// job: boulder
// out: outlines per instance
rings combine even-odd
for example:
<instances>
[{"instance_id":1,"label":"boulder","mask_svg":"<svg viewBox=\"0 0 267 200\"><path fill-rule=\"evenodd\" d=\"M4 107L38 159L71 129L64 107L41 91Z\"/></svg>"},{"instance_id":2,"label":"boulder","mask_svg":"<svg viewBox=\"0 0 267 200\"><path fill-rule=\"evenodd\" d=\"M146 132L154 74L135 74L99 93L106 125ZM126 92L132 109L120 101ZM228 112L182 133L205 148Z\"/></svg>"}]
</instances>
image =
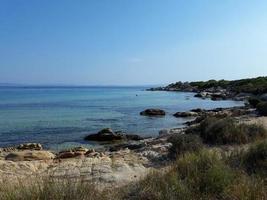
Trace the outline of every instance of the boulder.
<instances>
[{"instance_id":1,"label":"boulder","mask_svg":"<svg viewBox=\"0 0 267 200\"><path fill-rule=\"evenodd\" d=\"M202 113L206 111L205 109L197 108L196 109L192 109L190 110L191 112Z\"/></svg>"},{"instance_id":2,"label":"boulder","mask_svg":"<svg viewBox=\"0 0 267 200\"><path fill-rule=\"evenodd\" d=\"M56 158L54 157L56 156L52 153L48 151L39 151L41 150L35 151L36 150L32 151L26 150L25 151L21 151L9 153L5 158L6 160L15 161L26 161L43 160L48 160Z\"/></svg>"},{"instance_id":3,"label":"boulder","mask_svg":"<svg viewBox=\"0 0 267 200\"><path fill-rule=\"evenodd\" d=\"M115 145L109 148L109 149L111 152L116 151L118 151L124 149L135 150L140 149L146 146L146 144L144 143L127 143L123 144Z\"/></svg>"},{"instance_id":4,"label":"boulder","mask_svg":"<svg viewBox=\"0 0 267 200\"><path fill-rule=\"evenodd\" d=\"M17 148L19 150L42 150L43 148L41 144L39 143L28 143L24 144L20 144Z\"/></svg>"},{"instance_id":5,"label":"boulder","mask_svg":"<svg viewBox=\"0 0 267 200\"><path fill-rule=\"evenodd\" d=\"M90 150L86 148L82 147L74 147L76 148L72 148L72 149L59 152L59 155L58 153L57 158L63 159L67 158L71 158L83 156L88 154L89 153L94 152L94 149L90 149Z\"/></svg>"},{"instance_id":6,"label":"boulder","mask_svg":"<svg viewBox=\"0 0 267 200\"><path fill-rule=\"evenodd\" d=\"M134 134L127 134L126 136L127 140L134 140L137 141L145 139L144 138L138 135Z\"/></svg>"},{"instance_id":7,"label":"boulder","mask_svg":"<svg viewBox=\"0 0 267 200\"><path fill-rule=\"evenodd\" d=\"M205 97L202 93L198 93L193 96L195 97L202 98L206 98Z\"/></svg>"},{"instance_id":8,"label":"boulder","mask_svg":"<svg viewBox=\"0 0 267 200\"><path fill-rule=\"evenodd\" d=\"M94 141L108 141L125 140L134 140L139 141L137 140L141 140L145 139L141 137L141 136L133 134L126 134L120 131L114 132L110 128L106 128L104 129L103 129L96 134L92 134L85 137L85 140Z\"/></svg>"},{"instance_id":9,"label":"boulder","mask_svg":"<svg viewBox=\"0 0 267 200\"><path fill-rule=\"evenodd\" d=\"M162 116L166 115L165 111L160 109L147 109L145 110L141 112L140 111L140 115L149 116Z\"/></svg>"},{"instance_id":10,"label":"boulder","mask_svg":"<svg viewBox=\"0 0 267 200\"><path fill-rule=\"evenodd\" d=\"M199 115L197 112L193 112L189 111L190 112L178 112L173 115L173 116L178 117L195 117Z\"/></svg>"},{"instance_id":11,"label":"boulder","mask_svg":"<svg viewBox=\"0 0 267 200\"><path fill-rule=\"evenodd\" d=\"M113 132L112 129L108 128L104 128L106 129L103 129L96 134L92 134L85 137L85 140L94 141L110 141L126 139L126 136L120 132Z\"/></svg>"}]
</instances>

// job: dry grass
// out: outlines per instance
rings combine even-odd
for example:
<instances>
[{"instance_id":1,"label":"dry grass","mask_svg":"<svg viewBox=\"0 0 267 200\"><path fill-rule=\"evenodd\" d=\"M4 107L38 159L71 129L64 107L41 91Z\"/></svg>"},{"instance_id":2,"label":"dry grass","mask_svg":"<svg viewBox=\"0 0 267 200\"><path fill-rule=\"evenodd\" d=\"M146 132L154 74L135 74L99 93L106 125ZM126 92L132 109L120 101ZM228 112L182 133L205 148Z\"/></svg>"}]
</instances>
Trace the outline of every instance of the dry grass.
<instances>
[{"instance_id":1,"label":"dry grass","mask_svg":"<svg viewBox=\"0 0 267 200\"><path fill-rule=\"evenodd\" d=\"M267 141L253 144L246 151L242 151L230 156L218 156L218 153L203 148L200 152L185 152L179 156L175 162L166 171L154 171L138 182L127 185L120 188L114 187L103 188L95 183L86 182L81 180L65 179L37 179L29 183L27 178L27 185L24 179L16 183L5 181L0 184L0 199L3 200L200 200L198 199L207 200L263 200L267 199L267 192L266 177L263 172L266 170L267 153L266 155ZM238 161L239 163L235 165L230 164ZM258 170L251 170L251 167Z\"/></svg>"}]
</instances>

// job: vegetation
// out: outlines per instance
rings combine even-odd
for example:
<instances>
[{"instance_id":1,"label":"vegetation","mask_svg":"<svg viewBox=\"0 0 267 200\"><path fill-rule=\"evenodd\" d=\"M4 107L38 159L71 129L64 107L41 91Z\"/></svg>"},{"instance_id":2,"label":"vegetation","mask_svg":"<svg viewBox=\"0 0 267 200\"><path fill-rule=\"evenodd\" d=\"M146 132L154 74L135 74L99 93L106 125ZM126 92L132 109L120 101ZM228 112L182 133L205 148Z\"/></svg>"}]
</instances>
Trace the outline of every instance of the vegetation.
<instances>
[{"instance_id":1,"label":"vegetation","mask_svg":"<svg viewBox=\"0 0 267 200\"><path fill-rule=\"evenodd\" d=\"M240 169L237 170L232 168L214 152L206 150L203 150L198 153L187 153L180 157L170 170L164 173L160 172L154 172L150 174L143 180L128 187L127 192L124 197L124 199L138 200L164 200L169 199L174 200L178 199L187 200L207 199L212 200L220 199L227 200L235 199L240 200L261 200L267 198L267 188L263 178L251 176Z\"/></svg>"},{"instance_id":2,"label":"vegetation","mask_svg":"<svg viewBox=\"0 0 267 200\"><path fill-rule=\"evenodd\" d=\"M261 103L261 100L259 98L255 97L252 97L248 99L249 104L253 107L256 108L259 103Z\"/></svg>"},{"instance_id":3,"label":"vegetation","mask_svg":"<svg viewBox=\"0 0 267 200\"><path fill-rule=\"evenodd\" d=\"M231 144L244 144L255 141L259 139L266 138L267 136L267 132L262 125L250 124L239 124L235 122L233 118L222 118L222 119L214 117L208 117L202 121L199 125L193 128L187 130L187 133L192 134L197 134L202 138L204 143L215 145L216 144L220 145Z\"/></svg>"},{"instance_id":4,"label":"vegetation","mask_svg":"<svg viewBox=\"0 0 267 200\"><path fill-rule=\"evenodd\" d=\"M53 200L107 200L111 199L115 197L119 197L119 194L114 191L109 192L107 188L106 192L101 192L97 189L97 185L89 182L85 182L81 180L67 179L53 179L45 178L41 180L39 179L35 181L29 182L22 180L16 183L12 183L8 182L8 180L1 183L0 192L0 199L7 200Z\"/></svg>"},{"instance_id":5,"label":"vegetation","mask_svg":"<svg viewBox=\"0 0 267 200\"><path fill-rule=\"evenodd\" d=\"M187 200L196 200L200 199L207 200L230 200L234 199L241 200L260 200L267 199L267 186L265 182L266 174L266 165L267 139L266 141L254 144L247 150L241 153L237 154L242 165L237 168L229 164L236 158L232 156L223 156L217 151L210 149L204 148L198 152L188 152L180 155L174 163L167 169L159 171L154 171L138 182L118 188L110 188L100 189L97 184L70 179L66 180L50 179L44 179L29 183L24 181L16 183L8 184L8 181L1 183L0 192L0 199L11 200L33 200L37 199L42 200L47 200L51 199L60 200L109 200L113 199L120 200L174 200L178 199Z\"/></svg>"},{"instance_id":6,"label":"vegetation","mask_svg":"<svg viewBox=\"0 0 267 200\"><path fill-rule=\"evenodd\" d=\"M231 118L223 118L207 117L200 125L190 129L186 134L173 135L167 140L173 144L170 150L170 156L176 159L168 167L160 170L153 171L141 180L119 188L118 186L106 188L101 187L95 183L81 180L63 178L59 179L39 179L30 182L30 177L21 181L7 180L0 183L0 199L11 200L75 200L173 200L179 199L184 200L196 200L200 199L205 200L260 200L267 199L267 186L266 182L267 174L267 139L260 141L256 141L260 138L266 137L266 130L261 126L257 125L239 124ZM241 146L235 150L226 153L212 147L204 147L202 140L209 144L242 144L255 141L254 143Z\"/></svg>"},{"instance_id":7,"label":"vegetation","mask_svg":"<svg viewBox=\"0 0 267 200\"><path fill-rule=\"evenodd\" d=\"M258 111L260 115L267 116L267 102L262 102L258 104L257 107L257 111Z\"/></svg>"},{"instance_id":8,"label":"vegetation","mask_svg":"<svg viewBox=\"0 0 267 200\"><path fill-rule=\"evenodd\" d=\"M257 78L245 79L230 81L226 80L222 80L216 81L218 80L201 81L186 83L184 83L178 82L174 84L171 84L167 87L178 88L183 88L186 84L187 86L189 85L199 90L205 90L211 88L215 88L219 87L235 93L251 93L257 95L265 93L267 93L267 77L259 77Z\"/></svg>"},{"instance_id":9,"label":"vegetation","mask_svg":"<svg viewBox=\"0 0 267 200\"><path fill-rule=\"evenodd\" d=\"M259 174L263 176L267 177L267 140L263 141L251 146L244 156L244 163L246 170L250 173L254 173Z\"/></svg>"},{"instance_id":10,"label":"vegetation","mask_svg":"<svg viewBox=\"0 0 267 200\"><path fill-rule=\"evenodd\" d=\"M178 135L174 135L168 139L169 140L167 141L172 143L172 146L169 151L170 153L170 157L175 158L180 155L189 152L196 152L203 148L203 144L199 136L195 135L187 134L176 134Z\"/></svg>"}]
</instances>

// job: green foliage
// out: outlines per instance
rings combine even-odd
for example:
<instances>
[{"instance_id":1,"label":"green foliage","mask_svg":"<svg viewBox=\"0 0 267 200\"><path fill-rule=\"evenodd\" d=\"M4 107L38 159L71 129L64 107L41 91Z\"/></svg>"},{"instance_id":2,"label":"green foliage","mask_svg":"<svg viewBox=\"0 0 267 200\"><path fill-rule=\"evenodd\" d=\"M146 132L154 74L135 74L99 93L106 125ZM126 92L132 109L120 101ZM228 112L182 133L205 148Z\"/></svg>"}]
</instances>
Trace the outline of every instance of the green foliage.
<instances>
[{"instance_id":1,"label":"green foliage","mask_svg":"<svg viewBox=\"0 0 267 200\"><path fill-rule=\"evenodd\" d=\"M256 108L259 103L261 103L261 100L259 98L255 97L252 97L248 99L249 104L253 107Z\"/></svg>"},{"instance_id":2,"label":"green foliage","mask_svg":"<svg viewBox=\"0 0 267 200\"><path fill-rule=\"evenodd\" d=\"M126 190L127 191L123 198L123 199L128 200L126 199L133 200L174 200L178 199L189 200L196 199L193 194L189 189L183 182L182 180L178 179L178 176L177 171L172 168L172 169L164 173L158 172L152 172L147 175L145 179L142 180L135 184L130 185Z\"/></svg>"},{"instance_id":3,"label":"green foliage","mask_svg":"<svg viewBox=\"0 0 267 200\"><path fill-rule=\"evenodd\" d=\"M199 134L205 143L212 144L217 144L221 145L228 144L243 144L255 141L255 140L267 137L267 132L263 126L254 124L239 124L234 121L233 118L225 118L219 119L215 117L208 117L200 123L200 125L190 129L188 129L187 133L195 134Z\"/></svg>"},{"instance_id":4,"label":"green foliage","mask_svg":"<svg viewBox=\"0 0 267 200\"><path fill-rule=\"evenodd\" d=\"M229 167L228 167L219 159L217 154L207 151L201 151L200 153L190 154L178 160L176 166L180 178L194 191L201 194L217 195L221 195L224 191L226 187L230 184L234 177Z\"/></svg>"},{"instance_id":5,"label":"green foliage","mask_svg":"<svg viewBox=\"0 0 267 200\"><path fill-rule=\"evenodd\" d=\"M263 179L259 177L249 176L243 173L234 172L236 173L236 179L234 179L231 185L227 188L225 192L225 197L222 199L226 199L233 200L231 199L238 200L260 200L267 199L267 188L265 182L264 184L264 179Z\"/></svg>"},{"instance_id":6,"label":"green foliage","mask_svg":"<svg viewBox=\"0 0 267 200\"><path fill-rule=\"evenodd\" d=\"M267 116L267 102L261 102L263 103L259 103L257 106L257 111L258 111L260 115Z\"/></svg>"},{"instance_id":7,"label":"green foliage","mask_svg":"<svg viewBox=\"0 0 267 200\"><path fill-rule=\"evenodd\" d=\"M256 144L251 146L246 154L245 153L244 159L244 163L245 167L249 173L255 173L260 174L266 177L267 177L267 140L264 140L264 141L257 143Z\"/></svg>"},{"instance_id":8,"label":"green foliage","mask_svg":"<svg viewBox=\"0 0 267 200\"><path fill-rule=\"evenodd\" d=\"M197 88L199 90L205 90L214 87L220 87L229 91L236 93L251 93L257 95L264 94L262 93L267 93L267 77L257 77L259 78L244 79L231 81L223 80L215 81L217 80L202 81L192 82L188 83L193 87ZM170 84L169 87L182 88L183 84L184 83L178 82L174 84Z\"/></svg>"},{"instance_id":9,"label":"green foliage","mask_svg":"<svg viewBox=\"0 0 267 200\"><path fill-rule=\"evenodd\" d=\"M192 152L199 151L202 147L203 149L203 144L201 140L198 135L182 134L172 135L168 140L168 142L172 143L172 146L169 151L170 155L170 157L175 158L178 156L187 152Z\"/></svg>"}]
</instances>

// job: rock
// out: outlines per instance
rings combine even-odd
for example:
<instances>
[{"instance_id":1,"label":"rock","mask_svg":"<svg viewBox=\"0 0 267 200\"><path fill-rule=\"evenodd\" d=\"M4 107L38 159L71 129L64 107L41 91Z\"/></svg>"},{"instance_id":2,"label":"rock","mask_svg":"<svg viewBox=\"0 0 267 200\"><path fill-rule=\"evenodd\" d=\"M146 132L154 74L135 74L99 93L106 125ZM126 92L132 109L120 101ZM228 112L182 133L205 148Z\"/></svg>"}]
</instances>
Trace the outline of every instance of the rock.
<instances>
[{"instance_id":1,"label":"rock","mask_svg":"<svg viewBox=\"0 0 267 200\"><path fill-rule=\"evenodd\" d=\"M127 140L133 140L138 141L139 140L143 140L144 138L138 135L134 134L127 134L126 136Z\"/></svg>"},{"instance_id":2,"label":"rock","mask_svg":"<svg viewBox=\"0 0 267 200\"><path fill-rule=\"evenodd\" d=\"M122 132L120 131L114 132L109 128L107 128L100 131L96 134L89 135L85 137L85 140L100 141L107 141L124 140L134 140L139 141L137 140L141 140L145 139L140 136L135 134L125 134Z\"/></svg>"},{"instance_id":3,"label":"rock","mask_svg":"<svg viewBox=\"0 0 267 200\"><path fill-rule=\"evenodd\" d=\"M94 149L90 149L90 150L86 148L82 147L76 147L74 148L73 148L69 150L59 152L59 155L58 153L57 158L63 159L68 158L80 157L81 156L88 155L90 153L94 152Z\"/></svg>"},{"instance_id":4,"label":"rock","mask_svg":"<svg viewBox=\"0 0 267 200\"><path fill-rule=\"evenodd\" d=\"M19 150L42 150L43 149L41 144L39 143L28 143L24 144L20 144L17 148Z\"/></svg>"},{"instance_id":5,"label":"rock","mask_svg":"<svg viewBox=\"0 0 267 200\"><path fill-rule=\"evenodd\" d=\"M85 140L96 141L110 141L126 139L126 136L120 132L114 133L116 132L113 132L110 128L106 128L104 129L103 129L96 134L92 134L85 137Z\"/></svg>"},{"instance_id":6,"label":"rock","mask_svg":"<svg viewBox=\"0 0 267 200\"><path fill-rule=\"evenodd\" d=\"M146 144L144 143L128 143L124 144L121 144L110 147L110 149L108 150L113 151L118 151L122 149L126 149L126 148L130 150L135 150L140 149L146 146Z\"/></svg>"},{"instance_id":7,"label":"rock","mask_svg":"<svg viewBox=\"0 0 267 200\"><path fill-rule=\"evenodd\" d=\"M19 150L15 147L3 147L5 148L0 148L0 152L13 152Z\"/></svg>"},{"instance_id":8,"label":"rock","mask_svg":"<svg viewBox=\"0 0 267 200\"><path fill-rule=\"evenodd\" d=\"M5 157L6 160L15 161L26 161L43 160L48 160L56 158L54 157L56 156L52 153L48 151L43 151L37 150L39 151L34 151L24 150L26 151L22 151L10 153Z\"/></svg>"},{"instance_id":9,"label":"rock","mask_svg":"<svg viewBox=\"0 0 267 200\"><path fill-rule=\"evenodd\" d=\"M166 114L164 110L158 109L147 109L145 110L141 112L140 111L140 115L149 116L164 116Z\"/></svg>"},{"instance_id":10,"label":"rock","mask_svg":"<svg viewBox=\"0 0 267 200\"><path fill-rule=\"evenodd\" d=\"M202 93L198 93L194 95L194 97L203 98L205 98L205 95L204 97Z\"/></svg>"},{"instance_id":11,"label":"rock","mask_svg":"<svg viewBox=\"0 0 267 200\"><path fill-rule=\"evenodd\" d=\"M206 111L205 109L197 108L196 109L192 109L190 110L191 112L202 113Z\"/></svg>"},{"instance_id":12,"label":"rock","mask_svg":"<svg viewBox=\"0 0 267 200\"><path fill-rule=\"evenodd\" d=\"M162 129L164 130L160 130L159 133L159 137L164 137L170 135L168 134L172 134L171 133L169 129Z\"/></svg>"},{"instance_id":13,"label":"rock","mask_svg":"<svg viewBox=\"0 0 267 200\"><path fill-rule=\"evenodd\" d=\"M267 93L265 93L261 95L260 98L262 101L267 101Z\"/></svg>"},{"instance_id":14,"label":"rock","mask_svg":"<svg viewBox=\"0 0 267 200\"><path fill-rule=\"evenodd\" d=\"M89 151L92 151L94 149L90 150L84 147L80 146L81 147L75 147L71 149L72 151L77 152L81 152L85 154L86 153Z\"/></svg>"},{"instance_id":15,"label":"rock","mask_svg":"<svg viewBox=\"0 0 267 200\"><path fill-rule=\"evenodd\" d=\"M160 158L161 156L158 152L150 150L145 151L141 152L141 155L149 159L150 160L155 160Z\"/></svg>"},{"instance_id":16,"label":"rock","mask_svg":"<svg viewBox=\"0 0 267 200\"><path fill-rule=\"evenodd\" d=\"M194 112L190 112L192 111L188 112L178 112L173 115L173 116L178 117L195 117L199 115L198 113Z\"/></svg>"}]
</instances>

